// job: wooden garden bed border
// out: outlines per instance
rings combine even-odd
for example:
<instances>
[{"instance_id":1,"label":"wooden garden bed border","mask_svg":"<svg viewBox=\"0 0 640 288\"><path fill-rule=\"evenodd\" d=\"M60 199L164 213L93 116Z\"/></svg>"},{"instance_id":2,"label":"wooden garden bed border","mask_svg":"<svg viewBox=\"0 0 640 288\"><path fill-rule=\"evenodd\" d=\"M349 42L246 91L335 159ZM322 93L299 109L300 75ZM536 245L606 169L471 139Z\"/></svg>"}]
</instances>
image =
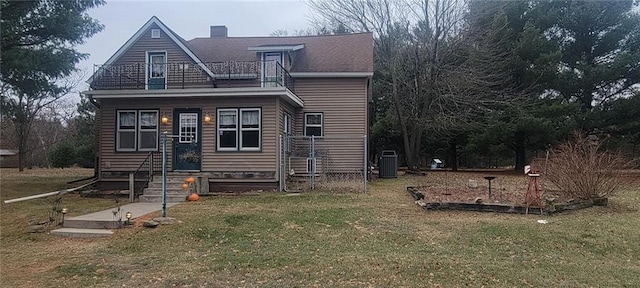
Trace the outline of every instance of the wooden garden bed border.
<instances>
[{"instance_id":1,"label":"wooden garden bed border","mask_svg":"<svg viewBox=\"0 0 640 288\"><path fill-rule=\"evenodd\" d=\"M462 202L423 202L424 194L416 187L408 186L407 191L414 199L421 206L426 210L455 210L470 211L487 212L510 213L523 214L527 213L527 207L521 205L503 204L466 203ZM568 203L548 204L546 208L536 207L529 207L528 212L530 214L550 214L582 209L594 206L607 206L608 202L608 198L596 198L598 199L578 201Z\"/></svg>"}]
</instances>

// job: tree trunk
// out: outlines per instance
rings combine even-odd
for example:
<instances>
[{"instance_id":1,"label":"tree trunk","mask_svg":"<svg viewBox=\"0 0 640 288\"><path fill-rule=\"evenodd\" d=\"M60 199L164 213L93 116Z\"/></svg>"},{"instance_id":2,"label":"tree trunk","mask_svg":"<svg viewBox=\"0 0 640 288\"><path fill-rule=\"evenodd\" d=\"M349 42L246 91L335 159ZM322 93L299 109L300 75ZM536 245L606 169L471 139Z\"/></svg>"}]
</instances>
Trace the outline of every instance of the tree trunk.
<instances>
[{"instance_id":1,"label":"tree trunk","mask_svg":"<svg viewBox=\"0 0 640 288\"><path fill-rule=\"evenodd\" d=\"M398 93L397 82L397 77L392 73L392 93L394 101L394 106L395 106L399 124L400 124L402 133L405 155L405 159L408 167L412 167L414 163L414 157L409 140L409 136L405 121L402 116L402 113L400 109L400 102ZM395 71L391 72L395 74Z\"/></svg>"},{"instance_id":2,"label":"tree trunk","mask_svg":"<svg viewBox=\"0 0 640 288\"><path fill-rule=\"evenodd\" d=\"M458 171L458 165L457 148L457 144L455 140L451 140L449 143L449 152L452 171Z\"/></svg>"},{"instance_id":3,"label":"tree trunk","mask_svg":"<svg viewBox=\"0 0 640 288\"><path fill-rule=\"evenodd\" d=\"M526 164L526 156L525 137L524 132L519 131L515 133L515 170L518 171L523 171L524 167Z\"/></svg>"}]
</instances>

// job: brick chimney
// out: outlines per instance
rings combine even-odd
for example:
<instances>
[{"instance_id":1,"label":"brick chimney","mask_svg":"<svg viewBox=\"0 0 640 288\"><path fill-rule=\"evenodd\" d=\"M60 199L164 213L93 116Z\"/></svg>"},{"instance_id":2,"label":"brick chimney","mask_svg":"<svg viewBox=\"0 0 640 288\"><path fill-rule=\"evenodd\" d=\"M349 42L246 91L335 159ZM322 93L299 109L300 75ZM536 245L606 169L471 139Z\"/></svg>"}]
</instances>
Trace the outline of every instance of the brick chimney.
<instances>
[{"instance_id":1,"label":"brick chimney","mask_svg":"<svg viewBox=\"0 0 640 288\"><path fill-rule=\"evenodd\" d=\"M222 25L223 26L210 26L210 37L213 38L226 38L228 35L228 30L226 26Z\"/></svg>"}]
</instances>

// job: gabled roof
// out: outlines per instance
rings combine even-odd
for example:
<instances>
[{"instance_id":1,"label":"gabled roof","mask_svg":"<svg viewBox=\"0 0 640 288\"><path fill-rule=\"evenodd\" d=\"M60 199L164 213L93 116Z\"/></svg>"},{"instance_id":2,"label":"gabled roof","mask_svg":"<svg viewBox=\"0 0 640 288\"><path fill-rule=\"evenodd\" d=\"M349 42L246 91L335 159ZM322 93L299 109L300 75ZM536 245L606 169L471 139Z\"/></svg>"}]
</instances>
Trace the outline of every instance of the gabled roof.
<instances>
[{"instance_id":1,"label":"gabled roof","mask_svg":"<svg viewBox=\"0 0 640 288\"><path fill-rule=\"evenodd\" d=\"M291 47L305 45L298 51L293 52L291 61L292 65L289 72L373 72L373 37L371 33L311 36L285 37L228 37L196 38L188 41L195 53L205 62L244 61L256 61L256 52L265 52L256 50L260 47L271 47L276 46Z\"/></svg>"},{"instance_id":2,"label":"gabled roof","mask_svg":"<svg viewBox=\"0 0 640 288\"><path fill-rule=\"evenodd\" d=\"M190 48L188 42L175 33L170 29L155 16L153 16L113 55L104 63L104 67L110 65L116 62L125 52L129 50L144 33L154 24L158 27L179 47L198 65L206 72L213 77L214 74L208 69ZM93 80L93 74L86 82L90 84ZM96 73L101 71L99 69Z\"/></svg>"}]
</instances>

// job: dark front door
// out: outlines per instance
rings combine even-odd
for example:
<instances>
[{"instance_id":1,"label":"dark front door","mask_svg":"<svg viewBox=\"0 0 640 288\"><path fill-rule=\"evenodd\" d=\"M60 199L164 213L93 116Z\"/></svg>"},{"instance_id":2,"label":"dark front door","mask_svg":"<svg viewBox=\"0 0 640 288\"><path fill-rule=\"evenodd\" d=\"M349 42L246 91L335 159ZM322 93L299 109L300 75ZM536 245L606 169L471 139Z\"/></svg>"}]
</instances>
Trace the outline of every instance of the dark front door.
<instances>
[{"instance_id":1,"label":"dark front door","mask_svg":"<svg viewBox=\"0 0 640 288\"><path fill-rule=\"evenodd\" d=\"M174 112L173 132L175 136L173 139L173 170L188 171L200 171L202 158L201 147L201 113L200 109L175 109Z\"/></svg>"}]
</instances>

